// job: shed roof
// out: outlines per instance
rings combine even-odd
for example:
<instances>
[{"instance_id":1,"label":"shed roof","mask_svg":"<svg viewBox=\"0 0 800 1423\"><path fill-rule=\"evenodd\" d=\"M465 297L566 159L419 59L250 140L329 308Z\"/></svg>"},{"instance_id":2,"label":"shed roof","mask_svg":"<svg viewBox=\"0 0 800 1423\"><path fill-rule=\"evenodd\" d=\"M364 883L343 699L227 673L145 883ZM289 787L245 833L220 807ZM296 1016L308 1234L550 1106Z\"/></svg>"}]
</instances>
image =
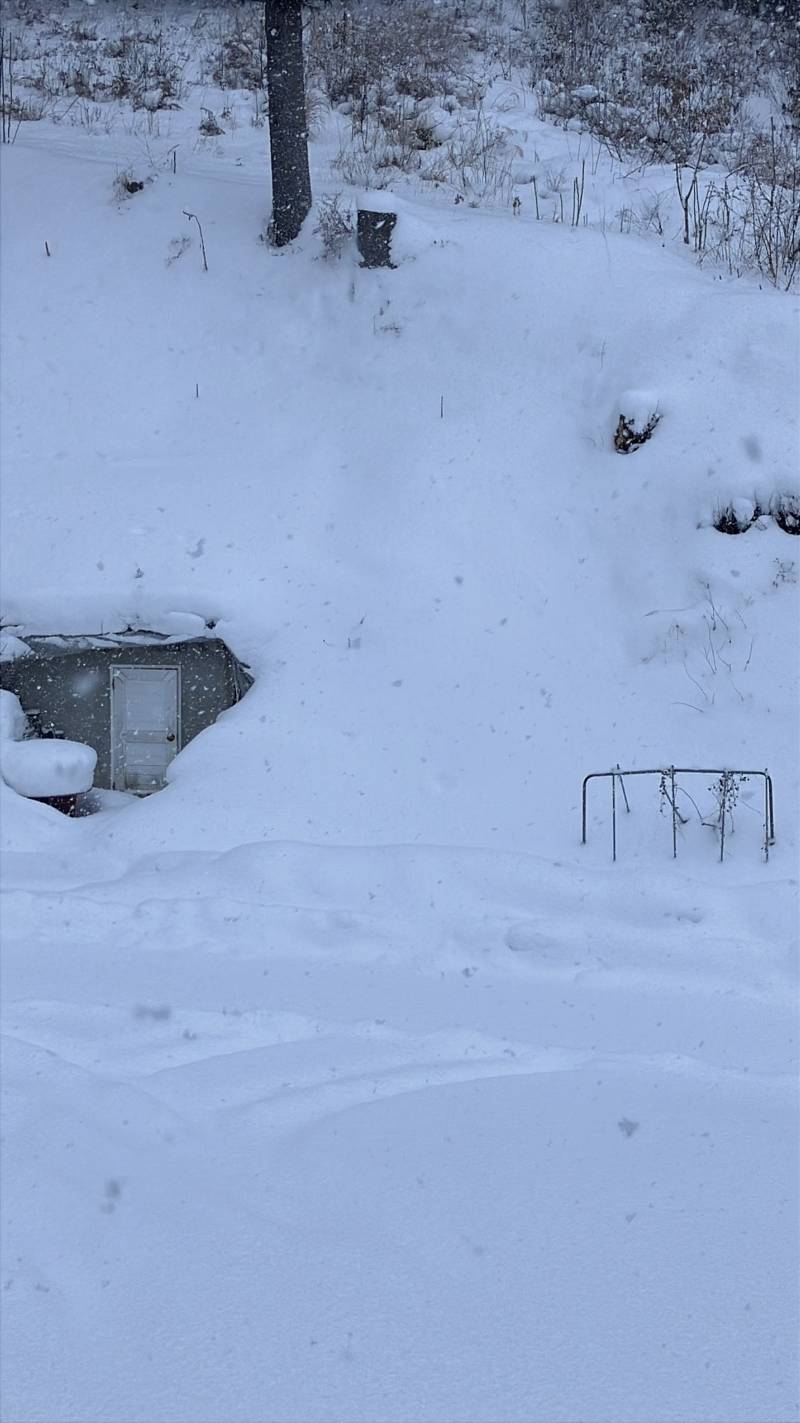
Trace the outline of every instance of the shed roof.
<instances>
[{"instance_id":1,"label":"shed roof","mask_svg":"<svg viewBox=\"0 0 800 1423\"><path fill-rule=\"evenodd\" d=\"M94 649L113 649L128 646L144 646L210 642L217 642L226 647L212 625L203 630L169 634L150 629L128 627L119 632L74 634L44 633L26 634L23 629L8 630L0 638L0 661L10 661L32 654L42 657L57 657Z\"/></svg>"}]
</instances>

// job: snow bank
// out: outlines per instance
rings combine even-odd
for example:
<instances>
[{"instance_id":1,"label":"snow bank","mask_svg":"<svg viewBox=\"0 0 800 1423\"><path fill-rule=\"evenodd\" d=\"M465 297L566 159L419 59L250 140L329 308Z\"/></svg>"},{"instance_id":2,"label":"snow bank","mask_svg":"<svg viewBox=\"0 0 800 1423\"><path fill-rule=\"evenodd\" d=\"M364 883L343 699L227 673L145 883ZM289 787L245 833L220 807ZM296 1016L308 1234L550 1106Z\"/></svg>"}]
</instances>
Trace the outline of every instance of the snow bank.
<instances>
[{"instance_id":1,"label":"snow bank","mask_svg":"<svg viewBox=\"0 0 800 1423\"><path fill-rule=\"evenodd\" d=\"M398 220L392 236L392 256L395 263L413 260L433 246L436 241L441 239L439 231L429 222L404 207L398 214Z\"/></svg>"},{"instance_id":2,"label":"snow bank","mask_svg":"<svg viewBox=\"0 0 800 1423\"><path fill-rule=\"evenodd\" d=\"M27 718L17 696L12 692L5 690L0 690L0 741L18 741L22 739L27 728Z\"/></svg>"},{"instance_id":3,"label":"snow bank","mask_svg":"<svg viewBox=\"0 0 800 1423\"><path fill-rule=\"evenodd\" d=\"M0 661L11 661L18 657L30 654L30 648L22 640L15 636L10 634L0 637Z\"/></svg>"},{"instance_id":4,"label":"snow bank","mask_svg":"<svg viewBox=\"0 0 800 1423\"><path fill-rule=\"evenodd\" d=\"M81 822L60 813L55 809L42 802L20 796L0 777L0 851L17 853L23 858L30 855L32 862L39 863L48 859L41 852L57 846L65 850L70 843L69 835Z\"/></svg>"},{"instance_id":5,"label":"snow bank","mask_svg":"<svg viewBox=\"0 0 800 1423\"><path fill-rule=\"evenodd\" d=\"M620 415L636 431L642 431L654 417L660 417L663 412L657 393L651 389L628 389L621 392L613 417L615 427Z\"/></svg>"},{"instance_id":6,"label":"snow bank","mask_svg":"<svg viewBox=\"0 0 800 1423\"><path fill-rule=\"evenodd\" d=\"M77 742L53 739L53 740L4 741L0 753L0 768L4 781L19 794L28 797L45 797L71 795L87 791L92 785L97 756L92 748Z\"/></svg>"},{"instance_id":7,"label":"snow bank","mask_svg":"<svg viewBox=\"0 0 800 1423\"><path fill-rule=\"evenodd\" d=\"M363 211L396 214L397 220L391 238L391 257L395 264L413 259L432 246L439 234L430 222L419 216L419 207L399 197L389 190L364 190L357 195L357 208Z\"/></svg>"}]
</instances>

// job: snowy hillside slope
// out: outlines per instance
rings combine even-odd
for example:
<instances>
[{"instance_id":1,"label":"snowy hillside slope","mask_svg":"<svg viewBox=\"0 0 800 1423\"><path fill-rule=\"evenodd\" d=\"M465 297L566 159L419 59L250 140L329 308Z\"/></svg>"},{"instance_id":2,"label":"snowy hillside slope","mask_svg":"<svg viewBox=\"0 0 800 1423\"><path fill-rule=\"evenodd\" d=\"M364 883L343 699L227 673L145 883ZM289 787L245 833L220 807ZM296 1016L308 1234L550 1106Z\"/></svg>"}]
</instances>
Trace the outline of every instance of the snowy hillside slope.
<instances>
[{"instance_id":1,"label":"snowy hillside slope","mask_svg":"<svg viewBox=\"0 0 800 1423\"><path fill-rule=\"evenodd\" d=\"M160 839L191 798L197 843L227 845L258 834L340 840L433 840L538 849L556 826L561 845L574 841L576 790L583 772L616 764L770 765L792 804L796 646L781 631L794 603L792 540L772 523L732 539L710 527L718 504L793 487L796 467L796 327L788 300L743 284L717 284L638 240L563 230L491 212L429 206L414 213L413 258L388 275L322 262L312 233L294 251L270 254L257 242L266 200L255 173L214 178L167 176L119 206L111 198L112 169L16 145L6 157L5 325L7 345L6 526L18 530L4 557L5 619L34 631L86 631L153 623L172 613L210 616L257 673L256 687L238 712L186 752L167 798L138 807L126 823ZM626 459L610 446L620 396L631 387L650 390L664 417L651 444ZM202 215L210 272L195 248L168 267L169 241L188 230L184 209ZM46 561L32 587L28 530ZM238 802L235 828L226 834L228 802ZM709 663L709 637L720 644L716 670Z\"/></svg>"},{"instance_id":2,"label":"snowy hillside slope","mask_svg":"<svg viewBox=\"0 0 800 1423\"><path fill-rule=\"evenodd\" d=\"M165 167L171 135L153 142L144 191L118 201L113 180L143 153L136 135L75 135L43 123L3 150L2 621L16 634L151 626L194 631L208 619L255 674L252 690L176 758L164 793L75 822L5 791L3 1406L8 1421L475 1420L781 1423L797 1416L797 558L791 537L767 516L737 538L712 527L718 507L797 489L797 308L793 298L700 270L656 242L403 192L396 271L362 271L354 249L327 263L311 220L292 250L272 252L258 240L269 205L263 135ZM710 776L694 784L675 861L656 782L634 782L611 865L608 785L591 790L588 845L580 846L580 778L616 765L764 768L774 775L777 841L764 862L760 788L745 783L721 865ZM615 453L612 432L632 390L661 414L653 439L631 456ZM312 151L316 192L332 189L330 131ZM209 258L205 270L187 211L199 215Z\"/></svg>"}]
</instances>

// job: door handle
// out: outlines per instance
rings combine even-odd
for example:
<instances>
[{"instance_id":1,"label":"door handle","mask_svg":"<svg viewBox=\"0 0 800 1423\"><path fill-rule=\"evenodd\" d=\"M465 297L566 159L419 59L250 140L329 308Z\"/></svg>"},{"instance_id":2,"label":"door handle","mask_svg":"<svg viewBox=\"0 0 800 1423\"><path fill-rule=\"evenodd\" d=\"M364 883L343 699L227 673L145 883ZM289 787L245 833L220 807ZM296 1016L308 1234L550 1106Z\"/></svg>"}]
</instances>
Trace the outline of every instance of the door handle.
<instances>
[{"instance_id":1,"label":"door handle","mask_svg":"<svg viewBox=\"0 0 800 1423\"><path fill-rule=\"evenodd\" d=\"M167 742L171 743L175 741L176 737L174 733L169 733L166 738Z\"/></svg>"}]
</instances>

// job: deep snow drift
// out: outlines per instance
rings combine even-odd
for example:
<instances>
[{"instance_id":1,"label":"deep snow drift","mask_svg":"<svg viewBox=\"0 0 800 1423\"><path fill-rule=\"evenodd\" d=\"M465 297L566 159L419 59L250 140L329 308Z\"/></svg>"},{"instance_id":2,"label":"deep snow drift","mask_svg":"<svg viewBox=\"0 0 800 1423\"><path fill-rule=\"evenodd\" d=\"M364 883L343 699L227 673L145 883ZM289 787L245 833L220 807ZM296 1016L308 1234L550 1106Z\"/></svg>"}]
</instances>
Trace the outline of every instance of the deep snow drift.
<instances>
[{"instance_id":1,"label":"deep snow drift","mask_svg":"<svg viewBox=\"0 0 800 1423\"><path fill-rule=\"evenodd\" d=\"M3 620L12 635L145 627L194 631L208 618L256 676L248 696L176 758L164 793L75 822L3 790L4 890L3 1416L9 1423L303 1420L783 1423L797 1414L796 806L797 802L797 560L792 538L765 511L797 478L797 327L793 299L700 271L656 243L404 194L394 272L322 260L312 221L293 249L274 253L257 241L268 205L264 156L254 140L165 165L170 138L151 142L152 182L128 201L114 198L114 173L142 153L136 135L76 135L41 124L3 152ZM721 864L712 776L685 783L677 862L657 781L632 781L612 867L607 782L591 789L588 845L579 846L581 776L617 765L769 769L774 778L777 841L764 861L760 787L743 782ZM627 392L660 415L652 440L627 456L612 447ZM716 510L747 498L766 513L739 537L713 528ZM200 215L210 269L202 261L184 211ZM315 191L328 183L324 142L316 154Z\"/></svg>"}]
</instances>

